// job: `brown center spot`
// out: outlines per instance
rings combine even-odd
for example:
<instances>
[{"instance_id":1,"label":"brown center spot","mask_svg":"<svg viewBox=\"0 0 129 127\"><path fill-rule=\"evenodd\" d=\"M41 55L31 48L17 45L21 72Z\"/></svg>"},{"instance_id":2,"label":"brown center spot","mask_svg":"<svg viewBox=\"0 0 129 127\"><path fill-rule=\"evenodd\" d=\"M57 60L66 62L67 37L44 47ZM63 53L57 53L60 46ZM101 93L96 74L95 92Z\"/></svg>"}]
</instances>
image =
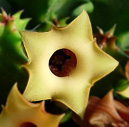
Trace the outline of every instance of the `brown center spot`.
<instances>
[{"instance_id":1,"label":"brown center spot","mask_svg":"<svg viewBox=\"0 0 129 127\"><path fill-rule=\"evenodd\" d=\"M72 70L75 69L76 65L77 65L77 61L76 57L74 53L68 49L63 48L65 49L60 49L54 52L49 61L49 67L52 73L57 76L60 77L62 77L69 76Z\"/></svg>"},{"instance_id":2,"label":"brown center spot","mask_svg":"<svg viewBox=\"0 0 129 127\"><path fill-rule=\"evenodd\" d=\"M25 122L21 124L20 127L38 127L33 123L29 122Z\"/></svg>"}]
</instances>

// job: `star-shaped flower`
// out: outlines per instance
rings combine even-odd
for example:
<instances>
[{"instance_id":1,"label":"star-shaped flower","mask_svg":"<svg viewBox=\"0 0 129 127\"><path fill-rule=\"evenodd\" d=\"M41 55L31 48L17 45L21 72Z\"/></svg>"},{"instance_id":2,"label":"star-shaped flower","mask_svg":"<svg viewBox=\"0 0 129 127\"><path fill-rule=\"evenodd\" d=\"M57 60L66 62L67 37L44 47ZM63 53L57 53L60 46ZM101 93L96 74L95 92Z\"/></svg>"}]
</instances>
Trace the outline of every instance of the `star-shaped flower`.
<instances>
[{"instance_id":1,"label":"star-shaped flower","mask_svg":"<svg viewBox=\"0 0 129 127\"><path fill-rule=\"evenodd\" d=\"M100 79L115 69L118 64L118 62L111 57L105 53L97 46L96 41L93 37L92 32L90 21L87 14L84 10L75 20L65 27L61 28L53 27L52 31L42 33L34 32L29 32L25 31L21 33L24 43L25 48L29 58L29 63L23 66L28 70L29 74L29 80L27 86L25 90L24 95L28 100L33 101L52 99L62 102L76 113L82 118L83 118L88 99L90 89L93 84Z\"/></svg>"},{"instance_id":2,"label":"star-shaped flower","mask_svg":"<svg viewBox=\"0 0 129 127\"><path fill-rule=\"evenodd\" d=\"M29 102L21 95L17 89L16 85L15 84L11 91L9 95L7 100L6 107L3 107L2 113L0 115L0 127L57 127L60 121L63 116L64 115L53 115L46 112L45 111L44 107L44 103L40 103L34 104Z\"/></svg>"}]
</instances>

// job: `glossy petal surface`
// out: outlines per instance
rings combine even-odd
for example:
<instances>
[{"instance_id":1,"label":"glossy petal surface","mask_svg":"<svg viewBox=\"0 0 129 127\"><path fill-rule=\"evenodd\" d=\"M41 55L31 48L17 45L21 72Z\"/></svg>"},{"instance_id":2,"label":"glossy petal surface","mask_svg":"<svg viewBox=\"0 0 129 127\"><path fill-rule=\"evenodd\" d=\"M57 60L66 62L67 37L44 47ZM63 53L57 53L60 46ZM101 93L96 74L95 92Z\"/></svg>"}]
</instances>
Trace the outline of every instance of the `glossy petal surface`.
<instances>
[{"instance_id":1,"label":"glossy petal surface","mask_svg":"<svg viewBox=\"0 0 129 127\"><path fill-rule=\"evenodd\" d=\"M8 97L7 102L5 108L4 106L1 114L0 117L0 127L25 127L23 126L28 125L27 127L31 126L32 127L33 125L37 127L57 127L59 123L59 122L63 116L64 115L58 115L60 116L50 114L46 112L45 112L44 108L44 104L42 103L34 104L29 102L21 95L17 89L16 85L15 84L11 91Z\"/></svg>"},{"instance_id":2,"label":"glossy petal surface","mask_svg":"<svg viewBox=\"0 0 129 127\"><path fill-rule=\"evenodd\" d=\"M26 32L28 31L21 32L23 39L25 48L27 52L29 59L29 63L23 66L28 70L30 76L29 79L28 84L24 93L24 95L28 100L33 101L52 99L54 99L63 103L70 108L82 118L83 118L88 99L90 89L94 82L95 82L103 77L115 69L118 64L118 62L108 55L101 50L99 48L96 43L96 40L93 38L91 26L89 18L86 12L84 10L75 20L65 27L61 28L54 27L51 31L43 33L33 32ZM76 56L77 60L77 64L76 68L72 71L70 75L65 77L58 77L53 74L50 70L48 64L50 58L54 52L58 50L64 48L71 50Z\"/></svg>"}]
</instances>

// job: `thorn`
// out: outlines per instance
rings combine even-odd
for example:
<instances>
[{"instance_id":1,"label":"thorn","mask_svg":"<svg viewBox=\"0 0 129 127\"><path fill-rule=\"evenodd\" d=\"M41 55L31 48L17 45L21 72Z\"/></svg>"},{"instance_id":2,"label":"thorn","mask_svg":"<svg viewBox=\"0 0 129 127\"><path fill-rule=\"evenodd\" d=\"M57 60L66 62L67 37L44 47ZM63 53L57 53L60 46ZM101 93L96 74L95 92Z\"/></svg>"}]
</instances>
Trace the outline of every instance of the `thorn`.
<instances>
[{"instance_id":1,"label":"thorn","mask_svg":"<svg viewBox=\"0 0 129 127\"><path fill-rule=\"evenodd\" d=\"M107 30L106 35L108 35L109 38L113 36L115 32L116 26L116 24L114 24L112 28L108 31Z\"/></svg>"},{"instance_id":2,"label":"thorn","mask_svg":"<svg viewBox=\"0 0 129 127\"><path fill-rule=\"evenodd\" d=\"M2 14L5 18L7 15L7 14L3 8L1 6Z\"/></svg>"},{"instance_id":3,"label":"thorn","mask_svg":"<svg viewBox=\"0 0 129 127\"><path fill-rule=\"evenodd\" d=\"M102 29L98 26L97 27L97 28L99 32L99 33L103 35L104 33Z\"/></svg>"}]
</instances>

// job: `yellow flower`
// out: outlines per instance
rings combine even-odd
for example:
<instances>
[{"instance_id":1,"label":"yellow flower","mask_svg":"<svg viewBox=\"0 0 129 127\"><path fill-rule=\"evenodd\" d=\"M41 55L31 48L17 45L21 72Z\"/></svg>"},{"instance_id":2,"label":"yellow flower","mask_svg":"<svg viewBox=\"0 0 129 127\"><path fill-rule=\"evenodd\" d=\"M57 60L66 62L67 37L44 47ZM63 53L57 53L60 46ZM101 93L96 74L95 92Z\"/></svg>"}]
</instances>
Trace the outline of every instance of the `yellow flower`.
<instances>
[{"instance_id":1,"label":"yellow flower","mask_svg":"<svg viewBox=\"0 0 129 127\"><path fill-rule=\"evenodd\" d=\"M9 95L7 100L6 107L3 106L3 109L1 114L0 115L0 127L57 127L60 121L63 116L64 115L58 115L60 116L50 114L46 112L45 113L44 107L44 103L42 102L43 103L34 104L29 102L21 95L17 89L16 85L15 84L11 91Z\"/></svg>"},{"instance_id":2,"label":"yellow flower","mask_svg":"<svg viewBox=\"0 0 129 127\"><path fill-rule=\"evenodd\" d=\"M61 28L53 27L52 31L42 33L34 32L29 32L25 31L21 33L23 40L24 45L29 58L29 62L23 66L29 71L29 80L26 88L24 94L25 98L31 101L35 101L51 99L62 102L76 113L82 118L83 118L88 99L91 86L97 81L115 69L118 64L118 62L111 57L105 53L97 46L96 41L93 37L90 21L87 14L84 10L75 20L65 27Z\"/></svg>"}]
</instances>

